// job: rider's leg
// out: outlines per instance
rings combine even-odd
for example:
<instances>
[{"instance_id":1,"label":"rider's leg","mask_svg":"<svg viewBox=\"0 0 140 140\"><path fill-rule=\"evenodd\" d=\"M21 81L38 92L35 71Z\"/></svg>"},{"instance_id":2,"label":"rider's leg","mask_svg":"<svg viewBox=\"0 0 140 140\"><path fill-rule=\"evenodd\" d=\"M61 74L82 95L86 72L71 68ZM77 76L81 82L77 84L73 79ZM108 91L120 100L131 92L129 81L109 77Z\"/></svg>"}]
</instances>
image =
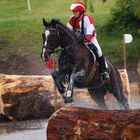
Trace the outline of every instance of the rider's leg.
<instances>
[{"instance_id":1,"label":"rider's leg","mask_svg":"<svg viewBox=\"0 0 140 140\"><path fill-rule=\"evenodd\" d=\"M100 46L95 36L92 40L92 42L94 45L95 46L90 45L92 46L89 45L90 49L95 53L97 60L98 63L101 70L102 75L101 76L103 81L109 81L110 79L109 75L107 71L108 66L106 62L102 53L101 47Z\"/></svg>"},{"instance_id":2,"label":"rider's leg","mask_svg":"<svg viewBox=\"0 0 140 140\"><path fill-rule=\"evenodd\" d=\"M110 79L107 68L105 60L103 55L100 57L99 57L97 61L98 61L102 74L102 80L105 81L109 81Z\"/></svg>"}]
</instances>

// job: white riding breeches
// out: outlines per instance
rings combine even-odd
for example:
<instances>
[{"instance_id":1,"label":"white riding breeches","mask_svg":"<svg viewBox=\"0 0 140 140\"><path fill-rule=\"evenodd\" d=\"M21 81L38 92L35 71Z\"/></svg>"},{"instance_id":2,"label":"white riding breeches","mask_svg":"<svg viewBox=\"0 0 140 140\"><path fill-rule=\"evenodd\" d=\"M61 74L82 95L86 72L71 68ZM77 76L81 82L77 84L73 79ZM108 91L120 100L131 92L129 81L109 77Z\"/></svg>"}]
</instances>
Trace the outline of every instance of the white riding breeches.
<instances>
[{"instance_id":1,"label":"white riding breeches","mask_svg":"<svg viewBox=\"0 0 140 140\"><path fill-rule=\"evenodd\" d=\"M98 51L97 52L99 57L103 56L102 55L102 51L100 46L98 42L96 37L94 37L91 41L96 47Z\"/></svg>"},{"instance_id":2,"label":"white riding breeches","mask_svg":"<svg viewBox=\"0 0 140 140\"><path fill-rule=\"evenodd\" d=\"M99 57L101 57L103 55L102 52L101 48L98 42L96 37L94 37L91 41L95 46L96 47L98 51L97 52ZM108 67L108 65L106 61L105 60L105 65L107 69Z\"/></svg>"}]
</instances>

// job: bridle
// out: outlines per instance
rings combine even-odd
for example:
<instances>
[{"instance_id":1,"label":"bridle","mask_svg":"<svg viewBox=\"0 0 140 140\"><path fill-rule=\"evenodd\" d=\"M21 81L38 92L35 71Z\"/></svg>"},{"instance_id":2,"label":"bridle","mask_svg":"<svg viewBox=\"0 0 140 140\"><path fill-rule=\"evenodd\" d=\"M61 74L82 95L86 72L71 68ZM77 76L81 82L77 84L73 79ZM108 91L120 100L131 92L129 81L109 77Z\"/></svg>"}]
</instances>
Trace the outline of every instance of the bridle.
<instances>
[{"instance_id":1,"label":"bridle","mask_svg":"<svg viewBox=\"0 0 140 140\"><path fill-rule=\"evenodd\" d=\"M72 43L71 44L66 46L66 47L63 48L63 47L56 48L52 50L52 48L48 46L43 46L43 48L47 48L48 49L50 54L55 53L58 55L60 54L58 53L64 50L68 51L68 54L69 52L70 54L69 49L79 43L78 37L77 40ZM59 44L61 42L60 39L59 35L60 36L59 30L55 29L51 27L47 28L44 30L55 31L56 32L58 39Z\"/></svg>"},{"instance_id":2,"label":"bridle","mask_svg":"<svg viewBox=\"0 0 140 140\"><path fill-rule=\"evenodd\" d=\"M45 29L45 32L46 30L53 31L57 32L57 35L59 40L59 31L57 29L54 29L54 28L47 28ZM43 44L43 48L47 49L46 48L51 51L49 53L54 53L54 50L53 51L52 48L46 45ZM46 38L45 38L46 41ZM52 51L51 50L52 50Z\"/></svg>"}]
</instances>

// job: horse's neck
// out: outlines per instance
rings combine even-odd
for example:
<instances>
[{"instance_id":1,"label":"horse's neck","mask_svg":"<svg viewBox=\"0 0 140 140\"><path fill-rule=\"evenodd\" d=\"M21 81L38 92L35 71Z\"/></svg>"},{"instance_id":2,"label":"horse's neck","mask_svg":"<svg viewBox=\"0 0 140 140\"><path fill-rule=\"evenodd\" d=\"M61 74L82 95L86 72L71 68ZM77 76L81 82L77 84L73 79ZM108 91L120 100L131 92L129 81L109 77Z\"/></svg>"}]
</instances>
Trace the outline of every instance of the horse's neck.
<instances>
[{"instance_id":1,"label":"horse's neck","mask_svg":"<svg viewBox=\"0 0 140 140\"><path fill-rule=\"evenodd\" d=\"M72 44L76 41L74 33L69 29L65 26L61 25L59 28L59 38L61 47L65 48L66 47Z\"/></svg>"}]
</instances>

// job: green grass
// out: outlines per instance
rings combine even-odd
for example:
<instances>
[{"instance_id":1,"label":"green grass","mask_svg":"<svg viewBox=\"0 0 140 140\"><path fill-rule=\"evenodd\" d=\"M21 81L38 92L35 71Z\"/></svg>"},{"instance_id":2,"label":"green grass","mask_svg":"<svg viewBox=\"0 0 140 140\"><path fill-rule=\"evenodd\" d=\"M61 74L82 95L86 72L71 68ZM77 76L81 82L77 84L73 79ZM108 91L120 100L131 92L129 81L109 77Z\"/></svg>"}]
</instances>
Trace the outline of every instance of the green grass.
<instances>
[{"instance_id":1,"label":"green grass","mask_svg":"<svg viewBox=\"0 0 140 140\"><path fill-rule=\"evenodd\" d=\"M69 7L73 0L30 0L31 2L31 11L28 11L27 2L27 0L21 1L23 0L0 0L0 58L3 58L10 54L14 54L21 53L25 52L32 53L39 55L41 50L42 42L42 40L41 35L44 28L43 29L42 22L42 18L44 17L48 20L52 19L53 18L57 18L61 20L62 22L66 24L67 20L71 14L70 10L69 12ZM122 62L123 60L122 49L122 37L121 39L122 34L115 35L110 35L100 28L102 27L106 24L111 17L110 13L110 9L115 6L115 1L117 0L108 0L107 3L102 3L102 1L100 0L95 0L93 1L94 9L94 13L92 13L88 11L87 12L92 15L95 21L95 24L98 36L98 39L102 47L102 49L105 55L113 60L113 62ZM127 59L134 61L136 58L140 56L132 53L137 52L138 47L137 47L140 42L137 36L135 39L132 43L128 45L127 52Z\"/></svg>"}]
</instances>

